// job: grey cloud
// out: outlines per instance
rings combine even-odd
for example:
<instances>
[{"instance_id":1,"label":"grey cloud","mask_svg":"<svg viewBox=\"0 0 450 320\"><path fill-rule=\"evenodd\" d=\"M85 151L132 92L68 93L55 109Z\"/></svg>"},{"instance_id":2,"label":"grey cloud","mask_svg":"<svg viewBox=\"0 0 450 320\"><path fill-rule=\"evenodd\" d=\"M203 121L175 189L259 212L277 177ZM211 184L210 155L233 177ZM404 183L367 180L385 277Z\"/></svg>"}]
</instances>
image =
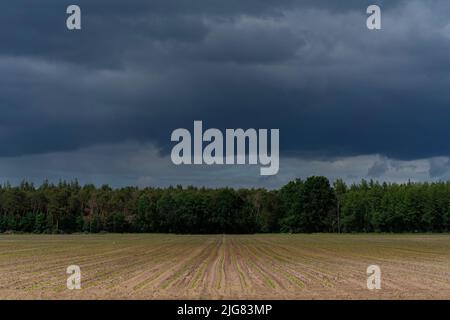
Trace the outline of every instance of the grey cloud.
<instances>
[{"instance_id":1,"label":"grey cloud","mask_svg":"<svg viewBox=\"0 0 450 320\"><path fill-rule=\"evenodd\" d=\"M369 169L367 174L369 177L378 178L382 177L389 169L389 167L388 163L386 159L382 158L382 159L377 160Z\"/></svg>"},{"instance_id":2,"label":"grey cloud","mask_svg":"<svg viewBox=\"0 0 450 320\"><path fill-rule=\"evenodd\" d=\"M383 8L383 30L372 33L365 28L365 7L370 1L236 1L137 1L78 1L83 10L83 30L78 33L65 30L65 8L70 2L45 0L38 2L20 1L0 3L0 144L0 156L12 157L76 151L102 144L120 145L126 141L153 145L164 157L170 149L170 131L180 127L191 127L193 120L201 119L207 127L229 128L242 127L281 128L281 155L291 159L298 158L332 163L332 159L378 153L392 160L426 159L450 154L449 136L450 64L447 54L450 50L450 4L446 1L379 1ZM391 173L400 179L413 168L397 168L391 160L389 169L383 163L369 164L356 174L384 177ZM436 176L442 173L434 167L428 174Z\"/></svg>"},{"instance_id":3,"label":"grey cloud","mask_svg":"<svg viewBox=\"0 0 450 320\"><path fill-rule=\"evenodd\" d=\"M227 187L242 188L263 187L271 189L278 188L296 178L305 178L312 175L324 175L332 181L342 177L348 183L359 182L366 174L368 169L373 167L381 161L379 155L368 155L352 157L336 158L332 160L317 160L313 159L282 157L279 175L267 177L259 176L259 166L176 166L172 164L169 156L162 156L157 147L151 144L129 141L118 144L104 144L81 148L75 151L66 151L4 158L0 158L0 182L7 182L17 184L24 180L31 181L38 185L46 179L55 182L64 179L69 181L77 179L81 184L92 183L98 185L107 183L115 187L128 186L132 185L142 187L148 186L163 187L179 184L185 186L191 185L213 187ZM425 181L429 179L428 170L421 170L428 167L429 159L409 161L396 161L396 169L390 167L378 175L377 179L390 182L419 181ZM390 159L384 159L388 162L394 162ZM433 179L439 180L440 176Z\"/></svg>"},{"instance_id":4,"label":"grey cloud","mask_svg":"<svg viewBox=\"0 0 450 320\"><path fill-rule=\"evenodd\" d=\"M437 178L442 177L450 171L450 162L449 158L443 157L439 157L441 158L433 158L429 160L430 167L429 170L429 174L431 178Z\"/></svg>"}]
</instances>

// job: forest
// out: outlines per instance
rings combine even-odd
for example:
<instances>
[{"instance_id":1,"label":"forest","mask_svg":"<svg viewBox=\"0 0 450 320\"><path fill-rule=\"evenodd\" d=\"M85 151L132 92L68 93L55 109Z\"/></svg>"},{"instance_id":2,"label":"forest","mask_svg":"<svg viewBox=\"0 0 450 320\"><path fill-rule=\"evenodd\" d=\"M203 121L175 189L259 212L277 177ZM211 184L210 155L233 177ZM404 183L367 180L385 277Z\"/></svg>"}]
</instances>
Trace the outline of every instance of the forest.
<instances>
[{"instance_id":1,"label":"forest","mask_svg":"<svg viewBox=\"0 0 450 320\"><path fill-rule=\"evenodd\" d=\"M38 187L26 181L17 186L6 184L0 187L0 232L13 233L101 233L105 232L122 233L127 232L156 233L203 234L296 233L343 232L347 233L386 232L450 232L450 182L418 183L409 182L404 184L384 183L363 180L356 184L348 185L339 179L332 183L325 177L313 176L304 180L298 179L276 190L256 189L235 189L229 188L213 189L192 187L146 188L129 187L115 188L105 185L98 187L91 184L81 185L76 181L53 184L46 181Z\"/></svg>"}]
</instances>

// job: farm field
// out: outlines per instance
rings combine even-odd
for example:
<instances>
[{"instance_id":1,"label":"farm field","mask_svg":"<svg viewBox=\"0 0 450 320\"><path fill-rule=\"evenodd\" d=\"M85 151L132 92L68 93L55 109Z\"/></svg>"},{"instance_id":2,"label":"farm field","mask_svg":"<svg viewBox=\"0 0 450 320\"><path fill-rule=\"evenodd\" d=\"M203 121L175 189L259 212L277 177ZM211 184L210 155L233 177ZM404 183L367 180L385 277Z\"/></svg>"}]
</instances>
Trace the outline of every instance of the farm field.
<instances>
[{"instance_id":1,"label":"farm field","mask_svg":"<svg viewBox=\"0 0 450 320\"><path fill-rule=\"evenodd\" d=\"M112 234L94 235L0 235L0 299L450 299L450 235L333 235L329 234L299 235L210 235ZM369 265L379 265L382 272L382 290L369 291L366 286L367 278L366 270ZM67 290L66 285L68 265L78 265L81 269L82 290Z\"/></svg>"}]
</instances>

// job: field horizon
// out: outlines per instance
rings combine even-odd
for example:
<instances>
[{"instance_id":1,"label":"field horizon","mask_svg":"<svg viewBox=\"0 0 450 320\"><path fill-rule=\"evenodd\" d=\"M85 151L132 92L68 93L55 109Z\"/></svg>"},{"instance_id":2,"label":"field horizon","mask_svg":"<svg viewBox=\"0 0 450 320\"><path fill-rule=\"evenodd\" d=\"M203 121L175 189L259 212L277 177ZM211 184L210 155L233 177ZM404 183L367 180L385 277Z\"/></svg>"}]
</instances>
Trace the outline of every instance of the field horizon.
<instances>
[{"instance_id":1,"label":"field horizon","mask_svg":"<svg viewBox=\"0 0 450 320\"><path fill-rule=\"evenodd\" d=\"M162 234L94 234L51 235L13 234L0 236L0 299L9 299L232 299L292 299L296 300L313 299L450 299L450 234L267 234L243 235L184 235ZM71 265L78 265L81 270L81 290L68 290L66 268ZM371 265L378 265L381 269L381 290L371 290L367 288L367 268Z\"/></svg>"}]
</instances>

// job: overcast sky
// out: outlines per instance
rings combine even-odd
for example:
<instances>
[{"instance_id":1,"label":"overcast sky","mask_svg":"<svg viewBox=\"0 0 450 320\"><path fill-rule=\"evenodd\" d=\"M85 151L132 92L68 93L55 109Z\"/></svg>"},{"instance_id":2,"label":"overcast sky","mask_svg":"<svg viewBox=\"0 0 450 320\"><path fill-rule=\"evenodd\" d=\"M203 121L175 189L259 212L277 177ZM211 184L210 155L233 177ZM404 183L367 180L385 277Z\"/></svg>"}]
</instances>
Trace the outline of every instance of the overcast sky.
<instances>
[{"instance_id":1,"label":"overcast sky","mask_svg":"<svg viewBox=\"0 0 450 320\"><path fill-rule=\"evenodd\" d=\"M372 178L382 181L437 180L450 178L450 4L447 0L370 1L302 0L70 0L16 0L0 2L0 182L10 181L16 183L24 179L39 183L44 179L77 179L83 183L150 186L166 186L170 184L276 188L297 177L324 175L332 179L340 177L349 182ZM194 120L202 120L205 128L280 128L280 171L276 177L260 177L259 166L176 167L170 160L170 133L177 128L192 129ZM382 31L371 31L366 28L366 8L370 3L382 6ZM66 7L76 3L82 8L82 31L68 31L66 27Z\"/></svg>"}]
</instances>

